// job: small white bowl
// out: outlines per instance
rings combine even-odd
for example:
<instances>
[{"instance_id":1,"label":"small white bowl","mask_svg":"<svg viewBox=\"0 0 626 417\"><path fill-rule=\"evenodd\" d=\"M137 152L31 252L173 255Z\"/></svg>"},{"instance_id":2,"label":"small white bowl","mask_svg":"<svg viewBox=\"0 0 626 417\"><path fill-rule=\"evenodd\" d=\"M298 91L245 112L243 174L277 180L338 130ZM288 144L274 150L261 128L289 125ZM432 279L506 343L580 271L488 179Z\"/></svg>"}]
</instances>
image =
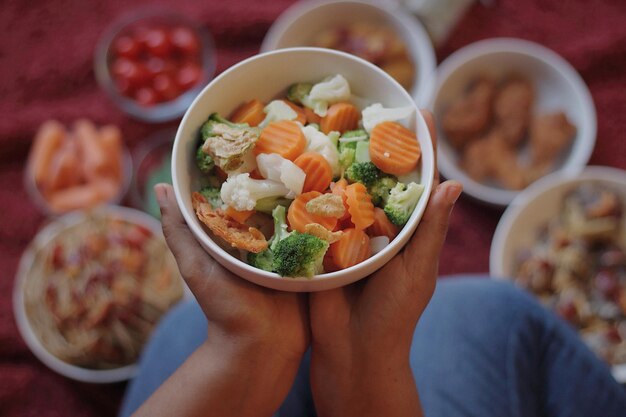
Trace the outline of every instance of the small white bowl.
<instances>
[{"instance_id":1,"label":"small white bowl","mask_svg":"<svg viewBox=\"0 0 626 417\"><path fill-rule=\"evenodd\" d=\"M22 256L18 265L13 292L13 307L16 323L21 336L35 356L50 369L66 377L83 382L96 383L112 383L130 379L137 373L137 364L132 364L113 369L98 370L86 368L70 364L58 358L48 351L42 344L32 328L26 312L24 298L24 288L37 252L54 240L59 233L85 220L88 211L75 211L56 218L40 230ZM113 215L148 228L156 236L162 236L161 224L158 220L143 212L129 208L118 206L102 206L94 210L94 212ZM183 284L185 298L188 299L190 294L188 288Z\"/></svg>"},{"instance_id":2,"label":"small white bowl","mask_svg":"<svg viewBox=\"0 0 626 417\"><path fill-rule=\"evenodd\" d=\"M342 24L350 24L356 22L370 22L393 28L405 43L416 70L412 88L409 92L420 107L426 106L428 86L433 81L436 65L435 53L429 36L421 23L398 3L355 0L298 1L289 8L277 19L268 32L261 46L261 52L290 47L309 46L315 35L326 29L335 27Z\"/></svg>"},{"instance_id":3,"label":"small white bowl","mask_svg":"<svg viewBox=\"0 0 626 417\"><path fill-rule=\"evenodd\" d=\"M439 66L434 87L430 95L430 106L436 115L441 113L443 108L462 93L467 84L478 75L489 75L495 78L511 72L519 73L529 78L535 87L536 95L534 106L534 113L562 110L577 128L577 133L569 153L561 159L555 170L571 174L579 173L587 163L594 148L596 137L596 112L590 92L581 77L571 65L554 52L538 44L518 39L499 38L476 42L457 51L451 55ZM504 206L509 204L519 192L478 182L469 177L459 165L459 154L447 140L445 135L438 125L438 166L442 174L447 178L454 178L463 183L465 192L477 199L490 204Z\"/></svg>"},{"instance_id":4,"label":"small white bowl","mask_svg":"<svg viewBox=\"0 0 626 417\"><path fill-rule=\"evenodd\" d=\"M562 172L551 174L537 181L520 193L506 210L498 223L492 242L490 252L490 275L497 279L511 279L515 273L515 260L520 251L532 247L536 241L538 230L558 215L565 194L580 184L591 181L600 183L622 191L623 204L626 204L626 171L614 168L594 166L587 168L578 175ZM621 382L626 382L626 364L613 366L613 373L616 379Z\"/></svg>"},{"instance_id":5,"label":"small white bowl","mask_svg":"<svg viewBox=\"0 0 626 417\"><path fill-rule=\"evenodd\" d=\"M434 155L431 139L427 126L410 95L394 80L381 69L366 61L345 53L321 48L294 48L278 50L252 57L232 67L213 80L199 95L185 114L177 132L172 155L172 178L177 200L187 224L198 241L218 262L237 275L260 285L275 289L289 291L321 291L346 285L365 277L381 267L399 252L412 235L425 209L433 185ZM191 200L191 193L199 189L200 173L194 164L199 129L211 113L218 112L223 115L229 115L241 102L255 98L267 101L284 92L290 84L298 82L314 82L334 74L341 74L347 79L354 94L371 102L380 102L386 107L414 106L415 110L414 116L410 117L407 127L416 132L422 151L422 157L417 172L425 188L423 195L408 222L397 236L385 249L358 265L339 271L316 276L312 278L289 278L255 268L229 254L211 239L194 213Z\"/></svg>"}]
</instances>

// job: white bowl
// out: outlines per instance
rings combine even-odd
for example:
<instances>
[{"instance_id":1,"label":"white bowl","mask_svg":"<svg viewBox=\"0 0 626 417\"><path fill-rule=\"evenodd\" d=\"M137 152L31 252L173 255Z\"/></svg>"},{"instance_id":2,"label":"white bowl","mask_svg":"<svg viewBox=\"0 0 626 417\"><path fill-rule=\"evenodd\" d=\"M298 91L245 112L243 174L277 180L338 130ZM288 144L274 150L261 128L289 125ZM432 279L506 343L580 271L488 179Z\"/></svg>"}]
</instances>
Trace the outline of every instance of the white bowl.
<instances>
[{"instance_id":1,"label":"white bowl","mask_svg":"<svg viewBox=\"0 0 626 417\"><path fill-rule=\"evenodd\" d=\"M569 119L578 129L569 154L562 158L555 170L571 174L580 173L589 159L594 147L596 135L596 112L590 92L581 77L572 66L554 52L540 45L523 40L502 38L476 42L457 51L448 57L438 68L433 90L430 94L430 106L436 115L441 113L443 107L459 96L470 81L478 75L485 74L497 77L510 72L516 72L528 77L535 87L536 94L534 112L542 112L563 110ZM444 177L456 179L463 183L465 192L477 199L491 204L504 206L509 204L519 192L481 183L470 178L459 165L459 155L447 140L445 135L438 125L438 166Z\"/></svg>"},{"instance_id":2,"label":"white bowl","mask_svg":"<svg viewBox=\"0 0 626 417\"><path fill-rule=\"evenodd\" d=\"M558 215L565 194L577 185L590 181L599 182L622 192L623 205L626 204L626 171L614 168L594 166L586 168L580 175L574 175L566 172L554 173L539 180L520 193L506 210L498 223L492 242L490 252L490 275L497 279L509 279L514 276L515 261L518 253L526 248L532 247L536 241L538 230ZM626 364L613 366L613 373L616 379L621 382L626 382Z\"/></svg>"},{"instance_id":3,"label":"white bowl","mask_svg":"<svg viewBox=\"0 0 626 417\"><path fill-rule=\"evenodd\" d=\"M19 263L13 291L13 304L14 314L18 329L22 337L35 356L48 367L59 374L78 381L94 383L111 383L131 379L137 372L137 364L132 364L113 369L98 370L86 368L70 364L58 358L49 352L42 344L32 328L25 310L24 295L24 286L29 277L30 270L38 250L46 246L60 233L68 228L85 220L88 212L84 211L74 211L57 218L40 230L22 256ZM161 225L159 221L147 214L137 210L119 206L101 206L93 211L100 213L108 213L148 228L156 236L162 236ZM189 298L189 291L184 283L185 298Z\"/></svg>"},{"instance_id":4,"label":"white bowl","mask_svg":"<svg viewBox=\"0 0 626 417\"><path fill-rule=\"evenodd\" d=\"M260 285L284 291L319 291L343 286L365 277L384 265L402 248L412 235L424 211L433 185L434 157L431 139L427 126L410 95L394 80L378 67L352 55L327 49L311 48L293 48L279 50L255 56L232 67L213 80L197 97L181 121L174 144L172 158L172 178L177 200L187 224L198 241L216 260L235 274ZM290 84L298 82L314 82L335 74L341 74L348 80L353 94L374 102L380 102L386 107L413 106L416 113L410 119L407 127L416 132L422 151L422 158L417 172L425 189L423 195L408 222L395 239L382 251L363 262L347 269L310 278L285 278L273 273L258 269L230 255L211 239L192 209L191 193L199 189L200 173L194 163L199 129L211 113L216 112L226 116L242 102L254 98L267 101L284 92Z\"/></svg>"},{"instance_id":5,"label":"white bowl","mask_svg":"<svg viewBox=\"0 0 626 417\"><path fill-rule=\"evenodd\" d=\"M277 49L310 45L313 38L323 30L342 24L348 24L356 22L371 22L393 28L405 43L416 69L414 81L410 93L420 108L426 105L428 86L433 80L436 64L434 50L429 36L419 21L397 3L391 3L356 0L322 0L320 1L303 1L297 2L289 8L277 19L268 32L261 46L261 51L265 52Z\"/></svg>"}]
</instances>

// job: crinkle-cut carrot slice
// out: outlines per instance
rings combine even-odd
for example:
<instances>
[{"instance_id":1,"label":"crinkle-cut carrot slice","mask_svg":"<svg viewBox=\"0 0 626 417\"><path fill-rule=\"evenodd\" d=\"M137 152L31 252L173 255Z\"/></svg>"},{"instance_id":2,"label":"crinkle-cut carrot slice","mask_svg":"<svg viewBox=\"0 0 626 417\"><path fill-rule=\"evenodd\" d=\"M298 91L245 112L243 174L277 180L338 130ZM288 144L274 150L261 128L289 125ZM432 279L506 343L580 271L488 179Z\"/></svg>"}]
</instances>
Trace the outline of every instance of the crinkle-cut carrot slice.
<instances>
[{"instance_id":1,"label":"crinkle-cut carrot slice","mask_svg":"<svg viewBox=\"0 0 626 417\"><path fill-rule=\"evenodd\" d=\"M388 121L380 123L373 128L370 137L370 142L369 149L372 162L385 173L396 175L401 175L408 174L416 168L421 156L421 149L415 133L396 122Z\"/></svg>"}]
</instances>

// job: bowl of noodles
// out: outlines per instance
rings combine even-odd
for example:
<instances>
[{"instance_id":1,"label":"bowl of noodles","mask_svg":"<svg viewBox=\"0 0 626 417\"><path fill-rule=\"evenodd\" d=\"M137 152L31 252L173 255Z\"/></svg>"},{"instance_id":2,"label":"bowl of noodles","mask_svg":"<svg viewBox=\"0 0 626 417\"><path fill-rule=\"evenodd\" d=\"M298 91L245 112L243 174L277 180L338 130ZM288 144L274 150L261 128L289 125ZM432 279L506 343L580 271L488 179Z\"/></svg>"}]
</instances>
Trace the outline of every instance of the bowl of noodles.
<instances>
[{"instance_id":1,"label":"bowl of noodles","mask_svg":"<svg viewBox=\"0 0 626 417\"><path fill-rule=\"evenodd\" d=\"M134 375L138 356L157 322L170 307L183 297L184 286L173 257L167 247L161 233L160 223L145 213L124 207L108 206L93 210L72 212L54 220L38 233L22 256L18 269L13 297L15 318L21 335L35 356L51 369L67 377L84 382L107 383L129 379Z\"/></svg>"}]
</instances>

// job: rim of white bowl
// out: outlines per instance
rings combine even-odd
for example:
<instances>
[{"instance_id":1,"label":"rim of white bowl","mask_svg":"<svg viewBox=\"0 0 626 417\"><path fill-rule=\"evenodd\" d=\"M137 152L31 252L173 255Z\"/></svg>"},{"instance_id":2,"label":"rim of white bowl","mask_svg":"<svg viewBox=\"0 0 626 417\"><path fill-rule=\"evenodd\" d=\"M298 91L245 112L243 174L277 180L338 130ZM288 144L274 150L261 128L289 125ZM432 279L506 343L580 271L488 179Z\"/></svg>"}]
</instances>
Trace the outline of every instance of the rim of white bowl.
<instances>
[{"instance_id":1,"label":"rim of white bowl","mask_svg":"<svg viewBox=\"0 0 626 417\"><path fill-rule=\"evenodd\" d=\"M407 223L400 232L386 248L360 263L351 267L338 271L315 276L311 278L298 277L286 279L275 273L262 270L254 267L228 253L212 240L202 227L195 224L195 214L181 208L184 220L196 238L203 244L219 255L215 260L243 278L261 285L260 281L269 279L292 283L302 282L325 281L334 279L340 280L348 270L359 276L357 272L370 269L373 262L388 252L393 251L400 242L409 238L418 225L429 201L434 182L434 162L429 164L431 168L421 180L424 189L423 194ZM290 54L296 52L312 52L333 55L357 62L377 72L392 82L412 105L416 112L416 125L422 125L428 133L425 143L429 145L426 151L422 147L422 158L427 155L434 159L434 150L432 146L432 140L425 121L418 107L408 92L394 79L381 69L373 64L356 56L339 51L321 48L309 47L296 47L275 50L255 55L240 62L223 72L206 85L194 100L183 117L179 125L174 143L172 157L172 174L173 186L177 202L180 207L184 207L184 200L179 186L178 173L175 165L179 157L179 153L184 151L179 145L182 141L182 126L186 123L190 113L208 89L232 72L249 63L273 55ZM304 291L308 292L322 290L317 288L302 290L292 284L286 284L290 287L276 288L285 291ZM262 278L258 281L244 277L247 273ZM342 285L357 281L359 277L346 282Z\"/></svg>"},{"instance_id":2,"label":"rim of white bowl","mask_svg":"<svg viewBox=\"0 0 626 417\"><path fill-rule=\"evenodd\" d=\"M569 62L552 50L542 45L526 40L514 38L493 38L472 43L456 51L441 63L437 70L437 76L428 95L429 108L433 111L440 89L450 76L468 62L483 56L495 53L510 52L528 56L541 61L552 68L572 86L572 90L583 109L583 122L579 129L586 125L586 134L583 130L576 140L581 143L579 152L572 151L561 168L557 172L563 172L567 174L576 174L581 172L589 161L595 145L597 130L597 117L594 103L590 91L580 75ZM512 191L486 185L471 179L463 170L456 166L453 157L444 152L438 152L438 165L443 177L457 179L463 183L465 193L483 202L499 206L505 206L511 203L521 191ZM441 139L444 134L438 129L438 134Z\"/></svg>"},{"instance_id":3,"label":"rim of white bowl","mask_svg":"<svg viewBox=\"0 0 626 417\"><path fill-rule=\"evenodd\" d=\"M393 0L382 1L376 2L372 0L311 0L296 2L283 12L271 26L263 40L260 50L262 52L268 52L276 49L276 46L286 30L292 25L294 20L319 7L337 3L358 3L376 8L399 22L409 35L409 39L404 39L407 47L414 46L409 50L417 69L417 73L410 94L419 107L426 107L429 97L430 85L434 83L436 75L436 58L434 49L431 39L422 23L398 2Z\"/></svg>"},{"instance_id":4,"label":"rim of white bowl","mask_svg":"<svg viewBox=\"0 0 626 417\"><path fill-rule=\"evenodd\" d=\"M62 231L84 220L89 213L99 213L116 215L133 222L147 227L158 236L162 234L160 222L148 214L138 210L126 207L113 205L106 205L90 210L69 212L56 218L39 230L21 257L18 266L13 289L13 311L18 330L26 344L35 356L45 365L57 373L74 380L91 383L112 383L127 380L133 377L137 371L137 364L135 363L112 369L90 369L70 364L56 357L45 348L33 330L26 313L24 302L24 286L27 279L37 251L44 245L52 240Z\"/></svg>"},{"instance_id":5,"label":"rim of white bowl","mask_svg":"<svg viewBox=\"0 0 626 417\"><path fill-rule=\"evenodd\" d=\"M511 230L528 204L557 186L571 182L588 181L607 181L623 183L626 188L626 171L618 168L601 166L589 166L578 175L565 172L556 172L537 181L521 192L519 194L505 211L497 225L490 248L489 268L491 279L511 281L503 263L505 242L509 239ZM615 379L622 383L626 382L626 363L612 366L612 372Z\"/></svg>"}]
</instances>

